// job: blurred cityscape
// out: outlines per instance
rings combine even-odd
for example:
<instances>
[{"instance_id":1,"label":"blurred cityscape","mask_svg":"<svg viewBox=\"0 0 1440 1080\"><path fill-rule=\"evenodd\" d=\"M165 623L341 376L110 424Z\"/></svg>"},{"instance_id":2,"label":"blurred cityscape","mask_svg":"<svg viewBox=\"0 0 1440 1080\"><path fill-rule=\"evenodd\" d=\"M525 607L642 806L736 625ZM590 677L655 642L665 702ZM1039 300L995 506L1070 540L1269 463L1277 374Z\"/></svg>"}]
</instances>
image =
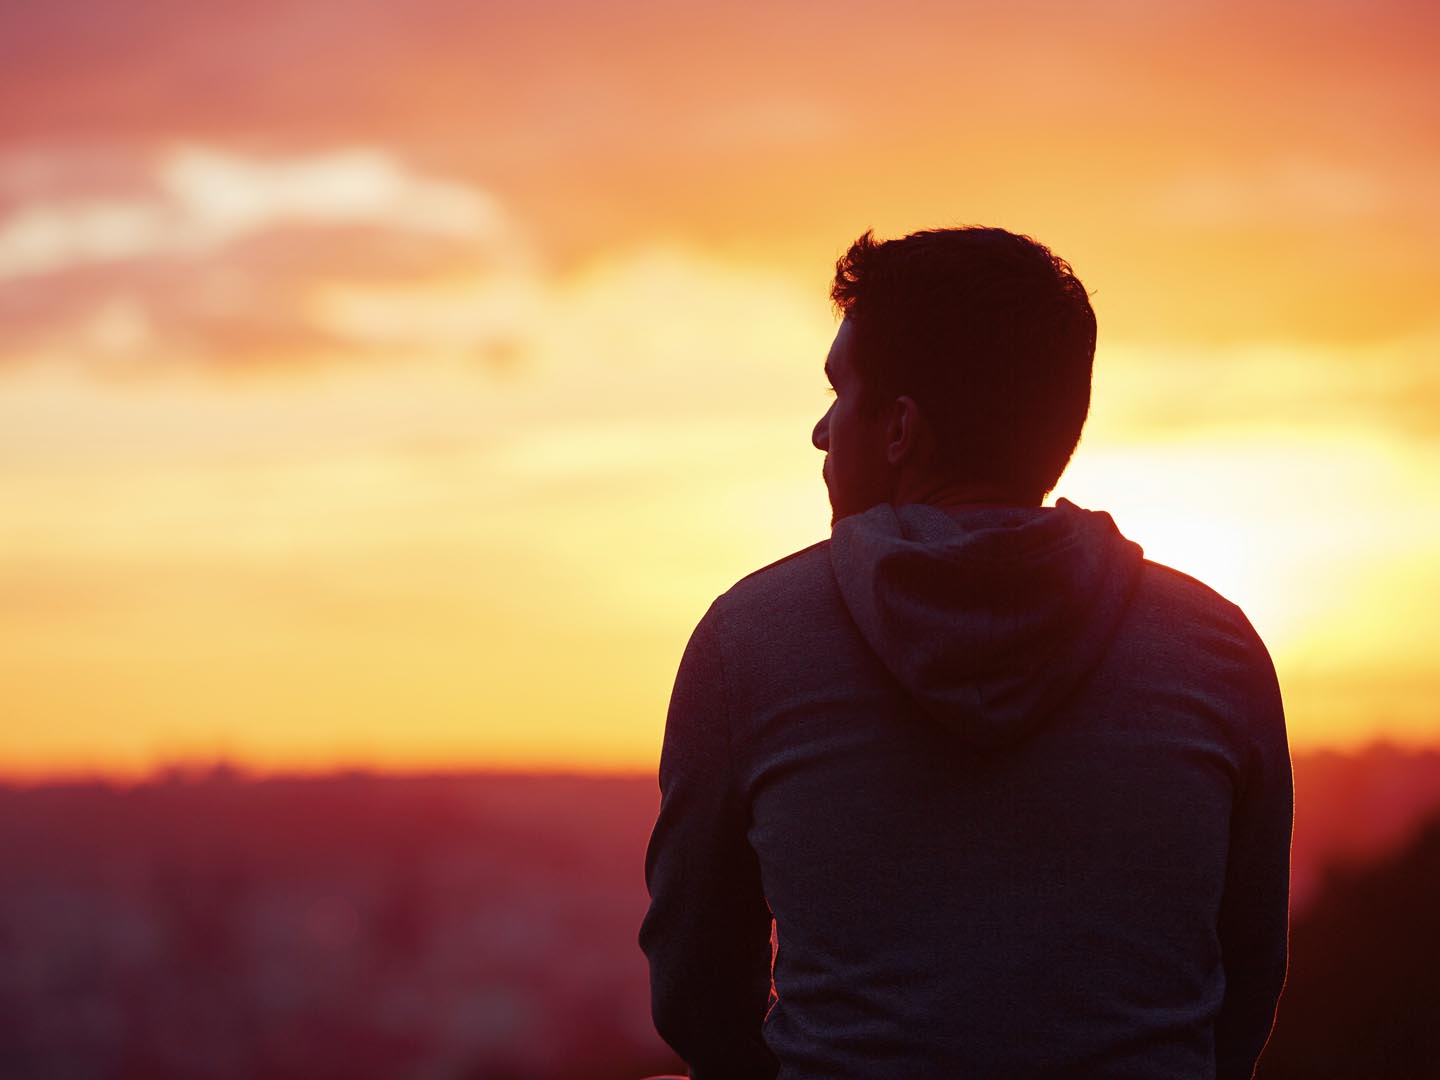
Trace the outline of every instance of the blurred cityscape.
<instances>
[{"instance_id":1,"label":"blurred cityscape","mask_svg":"<svg viewBox=\"0 0 1440 1080\"><path fill-rule=\"evenodd\" d=\"M628 1080L681 1068L650 1026L645 965L634 939L644 910L643 851L658 800L654 778L481 773L423 776L350 773L298 778L251 778L223 765L203 771L175 770L134 786L85 781L0 788L0 1076L7 1078L371 1078ZM1380 745L1356 754L1298 755L1291 976L1261 1077L1421 1076L1440 1056L1440 975L1440 751L1410 752Z\"/></svg>"}]
</instances>

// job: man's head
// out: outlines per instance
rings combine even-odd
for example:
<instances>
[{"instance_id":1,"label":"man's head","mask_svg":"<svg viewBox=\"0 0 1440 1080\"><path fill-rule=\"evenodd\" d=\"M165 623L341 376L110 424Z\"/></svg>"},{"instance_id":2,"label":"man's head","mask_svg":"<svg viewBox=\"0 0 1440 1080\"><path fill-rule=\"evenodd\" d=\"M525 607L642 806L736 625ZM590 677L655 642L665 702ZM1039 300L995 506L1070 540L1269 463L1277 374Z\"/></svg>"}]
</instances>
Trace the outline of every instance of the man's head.
<instances>
[{"instance_id":1,"label":"man's head","mask_svg":"<svg viewBox=\"0 0 1440 1080\"><path fill-rule=\"evenodd\" d=\"M1030 238L994 228L967 227L920 232L880 243L867 231L838 262L831 295L843 319L825 366L837 399L813 431L814 444L827 453L825 476L835 520L879 503L963 499L1036 505L1057 482L1075 448L1088 411L1096 325L1087 294L1067 263Z\"/></svg>"}]
</instances>

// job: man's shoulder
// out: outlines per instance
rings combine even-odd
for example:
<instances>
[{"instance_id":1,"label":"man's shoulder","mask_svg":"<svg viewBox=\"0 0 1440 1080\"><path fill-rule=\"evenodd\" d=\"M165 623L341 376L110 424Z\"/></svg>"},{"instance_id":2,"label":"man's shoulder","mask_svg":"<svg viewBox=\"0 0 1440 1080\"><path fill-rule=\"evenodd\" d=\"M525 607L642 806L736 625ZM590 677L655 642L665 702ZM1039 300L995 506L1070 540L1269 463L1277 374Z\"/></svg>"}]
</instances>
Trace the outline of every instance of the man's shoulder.
<instances>
[{"instance_id":1,"label":"man's shoulder","mask_svg":"<svg viewBox=\"0 0 1440 1080\"><path fill-rule=\"evenodd\" d=\"M1179 635L1189 631L1211 636L1217 632L1247 652L1262 655L1268 660L1268 652L1259 635L1244 612L1238 605L1204 582L1170 566L1145 559L1134 605L1146 610L1151 619L1162 624L1169 632Z\"/></svg>"},{"instance_id":2,"label":"man's shoulder","mask_svg":"<svg viewBox=\"0 0 1440 1080\"><path fill-rule=\"evenodd\" d=\"M735 583L722 597L737 601L742 601L784 592L798 588L805 589L813 587L816 578L821 576L828 578L832 576L829 557L830 540L827 538L776 560L748 574Z\"/></svg>"},{"instance_id":3,"label":"man's shoulder","mask_svg":"<svg viewBox=\"0 0 1440 1080\"><path fill-rule=\"evenodd\" d=\"M714 610L733 616L756 614L772 617L776 614L794 610L823 598L827 599L836 590L829 555L830 542L827 538L783 557L744 576L714 602Z\"/></svg>"},{"instance_id":4,"label":"man's shoulder","mask_svg":"<svg viewBox=\"0 0 1440 1080\"><path fill-rule=\"evenodd\" d=\"M812 573L817 566L829 567L829 550L830 540L826 538L778 559L744 576L732 586L731 592L748 588L774 587L800 575Z\"/></svg>"},{"instance_id":5,"label":"man's shoulder","mask_svg":"<svg viewBox=\"0 0 1440 1080\"><path fill-rule=\"evenodd\" d=\"M1214 617L1243 620L1244 616L1239 607L1215 589L1199 579L1180 570L1147 558L1142 560L1141 587L1162 598L1167 604L1206 613Z\"/></svg>"}]
</instances>

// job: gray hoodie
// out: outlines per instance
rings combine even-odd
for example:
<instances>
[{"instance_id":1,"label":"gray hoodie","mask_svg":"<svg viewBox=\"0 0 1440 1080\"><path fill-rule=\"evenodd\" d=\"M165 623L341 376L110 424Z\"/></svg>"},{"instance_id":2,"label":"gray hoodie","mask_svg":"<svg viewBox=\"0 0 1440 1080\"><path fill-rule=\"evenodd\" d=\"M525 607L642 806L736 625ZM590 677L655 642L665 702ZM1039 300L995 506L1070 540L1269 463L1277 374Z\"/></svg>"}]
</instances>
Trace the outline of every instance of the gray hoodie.
<instances>
[{"instance_id":1,"label":"gray hoodie","mask_svg":"<svg viewBox=\"0 0 1440 1080\"><path fill-rule=\"evenodd\" d=\"M672 696L660 766L661 806L645 864L652 901L639 937L650 961L654 1021L697 1079L781 1076L785 1080L912 1077L1248 1077L1269 1032L1285 970L1291 783L1282 705L1269 655L1240 610L1194 579L1144 559L1108 517L1061 500L1055 508L877 507L837 522L832 537L745 578L715 602L690 638Z\"/></svg>"}]
</instances>

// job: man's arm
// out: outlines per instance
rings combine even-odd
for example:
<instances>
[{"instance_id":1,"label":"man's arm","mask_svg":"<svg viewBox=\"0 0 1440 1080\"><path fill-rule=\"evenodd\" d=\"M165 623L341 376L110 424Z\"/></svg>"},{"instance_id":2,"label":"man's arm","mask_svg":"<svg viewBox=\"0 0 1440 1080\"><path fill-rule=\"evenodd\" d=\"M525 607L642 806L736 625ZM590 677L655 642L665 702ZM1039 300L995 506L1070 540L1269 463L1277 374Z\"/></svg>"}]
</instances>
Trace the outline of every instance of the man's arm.
<instances>
[{"instance_id":1,"label":"man's arm","mask_svg":"<svg viewBox=\"0 0 1440 1080\"><path fill-rule=\"evenodd\" d=\"M1269 1036L1286 974L1290 856L1293 815L1293 781L1281 699L1273 665L1258 636L1253 636L1254 658L1250 697L1255 707L1247 717L1253 749L1240 783L1232 816L1227 876L1219 921L1219 932L1226 983L1225 1000L1216 1023L1217 1080L1249 1080Z\"/></svg>"},{"instance_id":2,"label":"man's arm","mask_svg":"<svg viewBox=\"0 0 1440 1080\"><path fill-rule=\"evenodd\" d=\"M771 915L762 892L758 861L746 838L749 811L737 794L732 773L724 667L715 630L716 611L713 606L691 637L680 666L667 718L659 772L662 805L647 850L645 871L651 902L638 939L649 960L653 1020L660 1035L689 1064L693 1080L773 1080L779 1065L760 1037L769 996Z\"/></svg>"}]
</instances>

